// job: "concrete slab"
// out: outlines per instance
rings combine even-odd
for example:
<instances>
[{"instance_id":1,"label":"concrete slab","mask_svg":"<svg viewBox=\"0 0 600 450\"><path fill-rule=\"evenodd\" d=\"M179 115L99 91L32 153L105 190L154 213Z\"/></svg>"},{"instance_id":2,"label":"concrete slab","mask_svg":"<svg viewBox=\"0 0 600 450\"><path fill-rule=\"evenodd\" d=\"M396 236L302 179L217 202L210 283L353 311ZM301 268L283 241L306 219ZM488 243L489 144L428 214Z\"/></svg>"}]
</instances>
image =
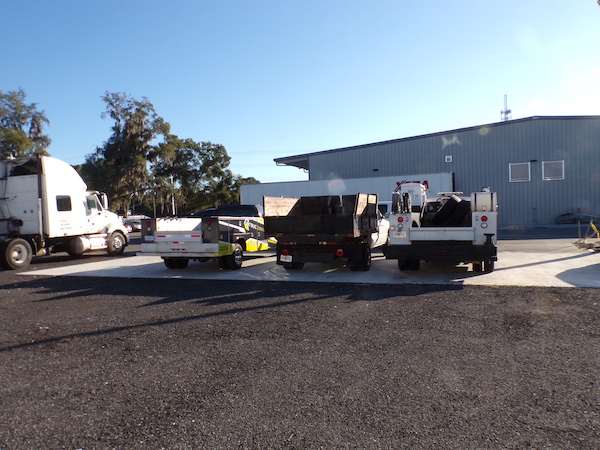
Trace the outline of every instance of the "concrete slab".
<instances>
[{"instance_id":1,"label":"concrete slab","mask_svg":"<svg viewBox=\"0 0 600 450\"><path fill-rule=\"evenodd\" d=\"M353 272L339 264L307 264L303 270L289 272L275 263L275 256L267 255L247 257L241 270L234 271L220 270L215 262L190 262L187 268L175 270L167 268L159 257L137 256L109 259L105 261L25 272L28 275L143 278L162 278L277 281L329 282L393 284L441 284L582 287L600 288L600 254L578 249L573 244L572 239L555 239L532 242L521 240L499 242L499 258L494 272L489 274L473 273L469 265L457 266L422 263L420 271L399 271L396 260L387 260L380 254L374 254L371 270L367 272Z\"/></svg>"}]
</instances>

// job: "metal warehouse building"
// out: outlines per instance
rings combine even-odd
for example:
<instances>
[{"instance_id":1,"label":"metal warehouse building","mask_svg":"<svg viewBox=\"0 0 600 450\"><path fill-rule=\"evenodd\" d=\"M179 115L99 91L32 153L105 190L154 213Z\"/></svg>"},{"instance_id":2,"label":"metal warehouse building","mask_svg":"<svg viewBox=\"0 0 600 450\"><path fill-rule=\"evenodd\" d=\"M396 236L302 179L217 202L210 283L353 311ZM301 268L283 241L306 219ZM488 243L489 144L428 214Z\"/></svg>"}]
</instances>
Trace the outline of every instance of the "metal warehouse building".
<instances>
[{"instance_id":1,"label":"metal warehouse building","mask_svg":"<svg viewBox=\"0 0 600 450\"><path fill-rule=\"evenodd\" d=\"M538 116L400 139L274 159L277 164L293 166L308 170L310 180L341 179L391 176L400 173L428 173L449 172L453 174L454 190L468 193L489 187L498 193L499 211L499 224L504 227L554 224L560 215L570 213L600 216L600 116Z\"/></svg>"}]
</instances>

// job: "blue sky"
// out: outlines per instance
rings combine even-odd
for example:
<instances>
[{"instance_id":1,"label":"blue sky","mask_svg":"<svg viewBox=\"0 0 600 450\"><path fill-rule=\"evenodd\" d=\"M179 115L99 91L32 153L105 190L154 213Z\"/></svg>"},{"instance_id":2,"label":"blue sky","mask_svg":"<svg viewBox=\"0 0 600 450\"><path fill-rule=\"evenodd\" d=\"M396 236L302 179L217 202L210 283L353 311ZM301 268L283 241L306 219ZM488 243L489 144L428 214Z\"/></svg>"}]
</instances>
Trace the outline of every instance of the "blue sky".
<instances>
[{"instance_id":1,"label":"blue sky","mask_svg":"<svg viewBox=\"0 0 600 450\"><path fill-rule=\"evenodd\" d=\"M106 92L125 92L138 99L146 96L179 137L224 144L232 160L230 168L234 173L268 182L308 179L300 169L275 166L274 158L498 122L506 93L513 119L538 115L600 115L600 7L595 0L424 0L417 2L394 0L95 0L0 0L0 91L24 89L29 103L37 103L50 120L51 155L78 165L110 136L111 120L100 118L105 106L100 97Z\"/></svg>"}]
</instances>

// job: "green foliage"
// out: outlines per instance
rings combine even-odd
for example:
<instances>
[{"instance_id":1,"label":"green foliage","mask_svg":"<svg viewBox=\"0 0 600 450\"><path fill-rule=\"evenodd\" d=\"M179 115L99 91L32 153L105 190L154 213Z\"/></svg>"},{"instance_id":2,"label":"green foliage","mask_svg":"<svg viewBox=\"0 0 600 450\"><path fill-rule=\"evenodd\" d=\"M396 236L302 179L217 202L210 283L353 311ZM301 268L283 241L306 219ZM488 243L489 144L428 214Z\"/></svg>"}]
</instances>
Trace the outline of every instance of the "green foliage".
<instances>
[{"instance_id":1,"label":"green foliage","mask_svg":"<svg viewBox=\"0 0 600 450\"><path fill-rule=\"evenodd\" d=\"M178 214L188 214L209 207L225 203L234 203L235 197L232 192L235 188L232 182L233 176L228 168L230 159L224 146L207 142L196 142L191 139L181 139L173 135L169 135L164 142L156 147L154 162L152 166L155 184L153 188L159 204L167 204L166 196L171 199L174 194L177 205Z\"/></svg>"},{"instance_id":2,"label":"green foliage","mask_svg":"<svg viewBox=\"0 0 600 450\"><path fill-rule=\"evenodd\" d=\"M141 102L131 98L125 93L107 93L102 98L106 104L106 111L101 117L113 119L112 134L102 147L98 147L94 153L87 155L85 163L77 168L88 185L109 194L114 209L124 212L131 211L155 215L171 215L175 202L177 214L184 215L206 208L222 204L239 203L240 184L258 182L253 178L234 176L228 168L230 159L224 146L207 142L196 142L191 139L183 139L169 133L170 125L155 113L153 105L144 97Z\"/></svg>"},{"instance_id":3,"label":"green foliage","mask_svg":"<svg viewBox=\"0 0 600 450\"><path fill-rule=\"evenodd\" d=\"M148 180L148 161L154 148L152 141L169 132L169 125L156 113L152 104L145 97L140 101L131 98L125 93L107 93L101 98L106 104L106 112L102 114L102 118L109 117L115 122L112 128L112 134L102 147L98 147L95 153L87 156L84 164L80 170L86 181L96 189L102 190L108 194L115 209L127 212L131 203L144 197L146 193Z\"/></svg>"},{"instance_id":4,"label":"green foliage","mask_svg":"<svg viewBox=\"0 0 600 450\"><path fill-rule=\"evenodd\" d=\"M43 134L43 126L50 124L43 111L38 111L36 103L26 104L26 93L20 88L18 91L0 92L0 158L21 157L35 155L48 155L46 150L51 142L48 136Z\"/></svg>"}]
</instances>

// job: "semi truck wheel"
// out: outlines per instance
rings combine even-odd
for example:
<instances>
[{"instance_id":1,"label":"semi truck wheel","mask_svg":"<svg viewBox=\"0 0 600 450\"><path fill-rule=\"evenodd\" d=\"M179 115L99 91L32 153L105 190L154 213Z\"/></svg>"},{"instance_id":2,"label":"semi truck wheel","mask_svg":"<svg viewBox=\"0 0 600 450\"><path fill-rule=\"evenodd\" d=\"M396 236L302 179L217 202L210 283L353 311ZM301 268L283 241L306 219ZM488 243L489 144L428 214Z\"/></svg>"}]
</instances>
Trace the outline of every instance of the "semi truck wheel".
<instances>
[{"instance_id":1,"label":"semi truck wheel","mask_svg":"<svg viewBox=\"0 0 600 450\"><path fill-rule=\"evenodd\" d=\"M26 240L20 238L5 240L0 249L0 268L7 270L15 270L25 268L30 264L32 257L32 250L30 245Z\"/></svg>"},{"instance_id":2,"label":"semi truck wheel","mask_svg":"<svg viewBox=\"0 0 600 450\"><path fill-rule=\"evenodd\" d=\"M225 268L229 270L237 270L241 268L243 263L243 250L241 245L236 243L234 246L233 254L221 257L220 264L222 268Z\"/></svg>"},{"instance_id":3,"label":"semi truck wheel","mask_svg":"<svg viewBox=\"0 0 600 450\"><path fill-rule=\"evenodd\" d=\"M108 238L107 245L107 253L111 256L116 256L121 254L124 252L125 246L126 241L124 236L120 232L116 231Z\"/></svg>"}]
</instances>

